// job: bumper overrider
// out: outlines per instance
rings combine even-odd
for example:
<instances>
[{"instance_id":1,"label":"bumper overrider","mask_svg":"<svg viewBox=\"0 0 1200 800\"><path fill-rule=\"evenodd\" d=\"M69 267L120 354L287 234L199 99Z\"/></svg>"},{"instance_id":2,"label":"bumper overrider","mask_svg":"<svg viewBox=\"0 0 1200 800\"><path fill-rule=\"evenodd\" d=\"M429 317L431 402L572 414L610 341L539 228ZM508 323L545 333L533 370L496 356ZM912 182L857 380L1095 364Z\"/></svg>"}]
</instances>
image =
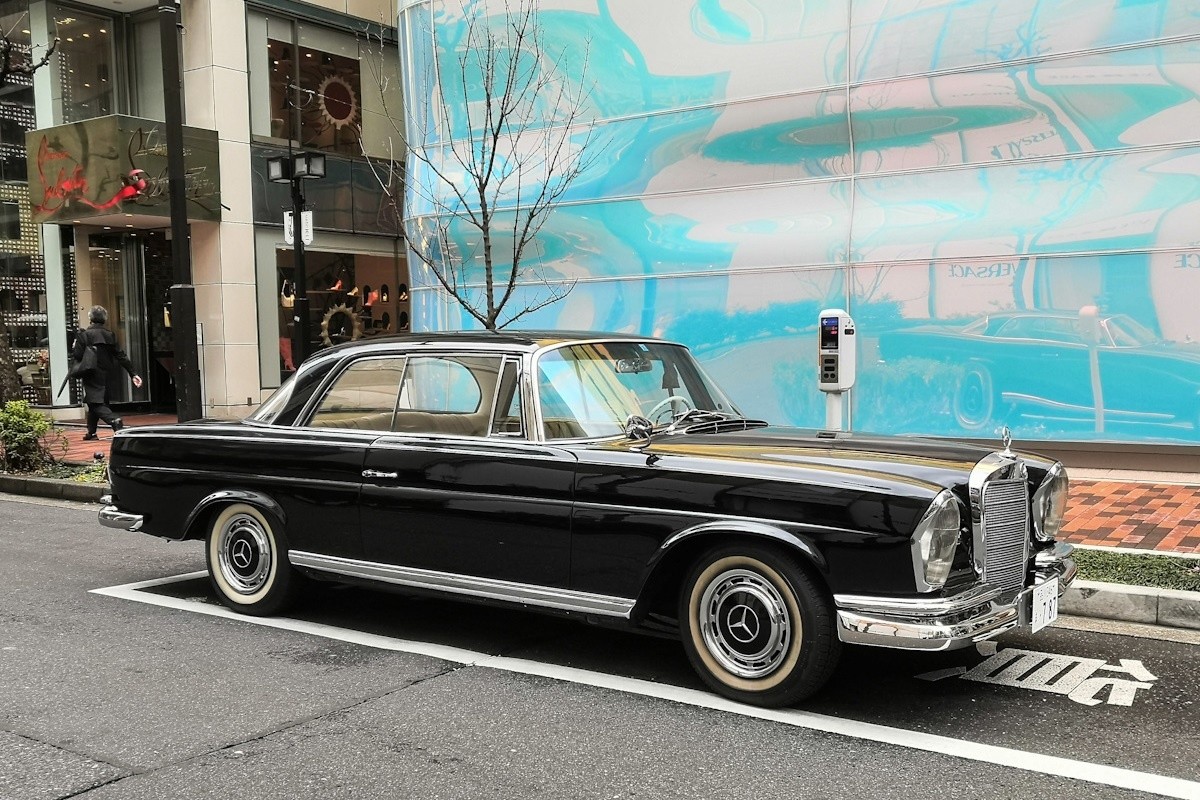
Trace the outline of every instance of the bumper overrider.
<instances>
[{"instance_id":1,"label":"bumper overrider","mask_svg":"<svg viewBox=\"0 0 1200 800\"><path fill-rule=\"evenodd\" d=\"M102 506L98 514L98 520L101 525L106 527L135 532L140 530L144 521L143 515L121 511L117 506L113 504L111 495L103 495L100 500Z\"/></svg>"},{"instance_id":2,"label":"bumper overrider","mask_svg":"<svg viewBox=\"0 0 1200 800\"><path fill-rule=\"evenodd\" d=\"M1075 562L1069 556L1073 549L1071 545L1058 543L1035 556L1033 586L1005 592L985 584L954 596L942 598L898 598L855 595L835 595L839 636L842 642L918 650L953 650L995 637L1007 631L1029 625L1031 621L1032 594L1036 586L1057 578L1060 596L1074 582L1077 572Z\"/></svg>"}]
</instances>

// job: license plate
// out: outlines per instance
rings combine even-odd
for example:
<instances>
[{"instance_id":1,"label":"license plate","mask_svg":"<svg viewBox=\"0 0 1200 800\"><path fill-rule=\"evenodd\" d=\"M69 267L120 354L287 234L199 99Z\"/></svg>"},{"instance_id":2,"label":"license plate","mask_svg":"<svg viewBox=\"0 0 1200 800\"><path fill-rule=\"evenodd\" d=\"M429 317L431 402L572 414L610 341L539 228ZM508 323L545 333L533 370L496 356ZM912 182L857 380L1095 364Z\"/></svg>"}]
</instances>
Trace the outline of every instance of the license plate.
<instances>
[{"instance_id":1,"label":"license plate","mask_svg":"<svg viewBox=\"0 0 1200 800\"><path fill-rule=\"evenodd\" d=\"M1056 577L1035 587L1032 596L1032 631L1036 632L1055 621L1058 615L1059 581Z\"/></svg>"}]
</instances>

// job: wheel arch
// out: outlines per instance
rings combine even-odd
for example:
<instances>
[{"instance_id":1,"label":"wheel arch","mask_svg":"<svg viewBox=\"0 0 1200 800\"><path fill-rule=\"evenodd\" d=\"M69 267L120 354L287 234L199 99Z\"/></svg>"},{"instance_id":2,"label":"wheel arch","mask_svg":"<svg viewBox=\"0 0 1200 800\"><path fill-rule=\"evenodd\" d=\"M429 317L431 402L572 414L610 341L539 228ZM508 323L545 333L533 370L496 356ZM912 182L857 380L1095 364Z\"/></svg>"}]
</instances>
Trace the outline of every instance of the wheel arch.
<instances>
[{"instance_id":1,"label":"wheel arch","mask_svg":"<svg viewBox=\"0 0 1200 800\"><path fill-rule=\"evenodd\" d=\"M201 500L188 515L181 540L186 540L204 538L207 533L205 523L218 510L232 503L244 503L272 515L282 525L286 525L286 516L281 506L270 496L258 491L242 489L223 489L211 493Z\"/></svg>"},{"instance_id":2,"label":"wheel arch","mask_svg":"<svg viewBox=\"0 0 1200 800\"><path fill-rule=\"evenodd\" d=\"M768 545L795 556L801 565L829 592L828 563L812 540L766 523L741 520L721 520L697 525L676 533L664 541L649 563L631 615L636 622L652 615L674 617L680 589L690 567L701 554L715 546L740 541L750 544Z\"/></svg>"}]
</instances>

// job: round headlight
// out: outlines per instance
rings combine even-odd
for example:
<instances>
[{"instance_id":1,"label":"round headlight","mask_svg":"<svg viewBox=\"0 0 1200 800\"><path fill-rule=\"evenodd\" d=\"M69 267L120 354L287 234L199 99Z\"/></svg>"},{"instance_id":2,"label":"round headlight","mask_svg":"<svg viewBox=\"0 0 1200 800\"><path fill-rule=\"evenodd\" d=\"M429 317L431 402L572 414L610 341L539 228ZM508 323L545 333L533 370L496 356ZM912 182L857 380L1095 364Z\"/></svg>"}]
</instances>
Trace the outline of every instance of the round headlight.
<instances>
[{"instance_id":1,"label":"round headlight","mask_svg":"<svg viewBox=\"0 0 1200 800\"><path fill-rule=\"evenodd\" d=\"M1069 480L1065 469L1061 463L1055 463L1048 471L1043 481L1034 494L1032 500L1032 520L1035 536L1042 541L1054 541L1063 524L1069 489Z\"/></svg>"},{"instance_id":2,"label":"round headlight","mask_svg":"<svg viewBox=\"0 0 1200 800\"><path fill-rule=\"evenodd\" d=\"M960 502L950 490L943 490L934 500L913 533L911 549L918 591L939 590L945 583L949 575L957 545L962 522Z\"/></svg>"}]
</instances>

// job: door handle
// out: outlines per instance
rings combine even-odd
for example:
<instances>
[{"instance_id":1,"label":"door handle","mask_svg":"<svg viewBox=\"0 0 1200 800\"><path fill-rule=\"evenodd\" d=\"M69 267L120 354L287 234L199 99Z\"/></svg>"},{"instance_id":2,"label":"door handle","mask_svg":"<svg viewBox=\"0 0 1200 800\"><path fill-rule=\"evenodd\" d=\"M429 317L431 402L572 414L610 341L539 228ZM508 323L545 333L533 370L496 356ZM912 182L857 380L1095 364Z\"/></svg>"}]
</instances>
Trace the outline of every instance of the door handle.
<instances>
[{"instance_id":1,"label":"door handle","mask_svg":"<svg viewBox=\"0 0 1200 800\"><path fill-rule=\"evenodd\" d=\"M394 479L398 477L398 472L383 472L370 469L362 470L362 478L381 478Z\"/></svg>"}]
</instances>

